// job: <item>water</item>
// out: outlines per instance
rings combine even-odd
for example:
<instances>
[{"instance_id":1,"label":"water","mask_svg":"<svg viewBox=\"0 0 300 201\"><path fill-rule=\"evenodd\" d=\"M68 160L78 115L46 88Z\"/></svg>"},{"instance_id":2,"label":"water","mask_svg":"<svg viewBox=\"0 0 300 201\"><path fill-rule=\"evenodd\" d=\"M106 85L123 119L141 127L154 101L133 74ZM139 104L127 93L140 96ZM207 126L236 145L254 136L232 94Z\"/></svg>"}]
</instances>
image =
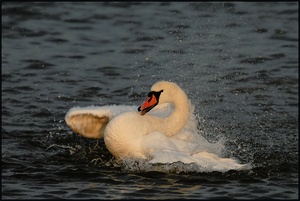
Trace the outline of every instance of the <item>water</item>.
<instances>
[{"instance_id":1,"label":"water","mask_svg":"<svg viewBox=\"0 0 300 201\"><path fill-rule=\"evenodd\" d=\"M156 199L179 198L193 199L228 198L243 199L266 198L293 199L298 198L298 14L298 3L184 3L180 2L140 3L2 3L2 199L62 198L115 199L133 198ZM221 139L225 147L223 155L252 165L251 170L220 172L200 172L192 166L179 163L163 165L148 165L140 161L130 161L123 163L115 160L105 147L103 140L85 139L73 133L65 124L64 117L67 111L75 106L118 104L139 105L144 99L151 85L158 80L169 80L175 82L183 88L196 107L201 133L209 141L213 143Z\"/></svg>"}]
</instances>

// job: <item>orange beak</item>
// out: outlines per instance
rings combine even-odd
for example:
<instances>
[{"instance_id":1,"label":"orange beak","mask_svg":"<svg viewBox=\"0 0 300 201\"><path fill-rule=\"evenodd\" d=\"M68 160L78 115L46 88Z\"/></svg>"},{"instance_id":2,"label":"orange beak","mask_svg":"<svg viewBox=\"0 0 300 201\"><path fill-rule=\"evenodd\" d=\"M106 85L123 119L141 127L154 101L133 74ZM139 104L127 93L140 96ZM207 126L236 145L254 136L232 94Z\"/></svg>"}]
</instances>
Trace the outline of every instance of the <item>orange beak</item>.
<instances>
[{"instance_id":1,"label":"orange beak","mask_svg":"<svg viewBox=\"0 0 300 201\"><path fill-rule=\"evenodd\" d=\"M160 90L162 91L156 92L153 91L149 92L147 100L138 108L138 111L140 111L140 114L143 115L150 111L153 108L157 105L159 101L159 97L161 93L164 90Z\"/></svg>"}]
</instances>

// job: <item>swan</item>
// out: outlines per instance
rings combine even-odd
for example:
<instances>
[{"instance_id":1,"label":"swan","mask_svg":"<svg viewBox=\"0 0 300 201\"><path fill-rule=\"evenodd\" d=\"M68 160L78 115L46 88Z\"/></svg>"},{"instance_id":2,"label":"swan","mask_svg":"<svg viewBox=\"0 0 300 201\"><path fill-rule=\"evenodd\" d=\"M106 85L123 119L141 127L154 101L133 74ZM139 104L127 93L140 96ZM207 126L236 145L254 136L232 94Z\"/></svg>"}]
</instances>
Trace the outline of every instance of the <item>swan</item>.
<instances>
[{"instance_id":1,"label":"swan","mask_svg":"<svg viewBox=\"0 0 300 201\"><path fill-rule=\"evenodd\" d=\"M146 100L140 107L132 106L115 105L107 106L91 106L83 108L77 107L70 109L65 118L67 125L75 132L85 137L98 139L103 138L107 148L116 158L123 159L133 158L146 159L150 163L171 163L179 161L185 163L195 163L205 168L222 171L232 169L239 169L245 166L230 158L221 158L216 154L207 149L209 143L205 140L200 138L197 132L197 123L194 113L193 115L194 107L184 91L175 82L159 81L152 86L150 91Z\"/></svg>"}]
</instances>

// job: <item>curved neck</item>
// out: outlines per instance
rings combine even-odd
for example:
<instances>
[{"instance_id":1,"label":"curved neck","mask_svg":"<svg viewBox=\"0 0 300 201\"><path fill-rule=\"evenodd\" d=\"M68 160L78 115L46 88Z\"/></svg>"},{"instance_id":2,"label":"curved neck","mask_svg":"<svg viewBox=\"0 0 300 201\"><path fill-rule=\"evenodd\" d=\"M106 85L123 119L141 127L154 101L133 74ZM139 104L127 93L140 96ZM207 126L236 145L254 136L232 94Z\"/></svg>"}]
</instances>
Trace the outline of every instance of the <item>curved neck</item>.
<instances>
[{"instance_id":1,"label":"curved neck","mask_svg":"<svg viewBox=\"0 0 300 201\"><path fill-rule=\"evenodd\" d=\"M168 136L172 136L176 134L185 126L188 121L190 114L190 106L189 101L186 95L183 91L179 91L175 96L174 94L174 101L172 102L174 105L174 110L172 114L165 118L159 118L151 116L152 122L152 126L153 131L160 131L164 133L164 134Z\"/></svg>"}]
</instances>

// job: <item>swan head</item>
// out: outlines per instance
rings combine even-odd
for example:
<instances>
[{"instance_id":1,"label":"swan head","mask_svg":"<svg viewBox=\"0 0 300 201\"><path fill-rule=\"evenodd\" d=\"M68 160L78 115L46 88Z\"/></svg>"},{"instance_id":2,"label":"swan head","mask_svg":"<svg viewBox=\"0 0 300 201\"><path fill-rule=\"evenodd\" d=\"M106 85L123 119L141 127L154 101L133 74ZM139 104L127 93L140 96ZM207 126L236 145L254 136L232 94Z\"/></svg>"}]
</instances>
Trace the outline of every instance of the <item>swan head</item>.
<instances>
[{"instance_id":1,"label":"swan head","mask_svg":"<svg viewBox=\"0 0 300 201\"><path fill-rule=\"evenodd\" d=\"M138 109L138 110L142 116L143 115L150 111L153 108L160 103L164 103L173 102L174 100L174 96L180 91L182 91L178 85L172 82L162 81L158 81L160 82L156 82L151 88L151 90L148 94L148 98L147 99Z\"/></svg>"}]
</instances>

